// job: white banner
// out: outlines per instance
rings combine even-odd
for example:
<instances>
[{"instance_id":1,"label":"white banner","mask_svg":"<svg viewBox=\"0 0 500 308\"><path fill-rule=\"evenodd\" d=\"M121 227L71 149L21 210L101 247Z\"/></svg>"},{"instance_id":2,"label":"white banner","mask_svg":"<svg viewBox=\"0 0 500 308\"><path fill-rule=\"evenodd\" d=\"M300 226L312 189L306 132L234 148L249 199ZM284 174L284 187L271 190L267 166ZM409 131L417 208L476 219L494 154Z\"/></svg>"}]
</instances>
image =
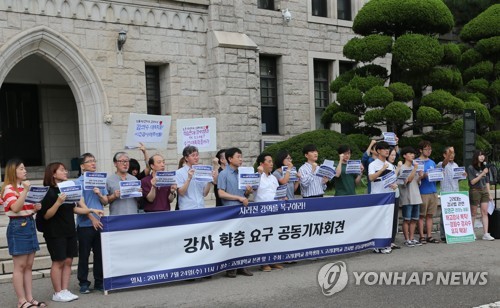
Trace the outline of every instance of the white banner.
<instances>
[{"instance_id":1,"label":"white banner","mask_svg":"<svg viewBox=\"0 0 500 308\"><path fill-rule=\"evenodd\" d=\"M446 241L450 244L455 243L472 242L475 240L473 227L471 219L470 204L468 192L441 192L441 204L444 228L446 235Z\"/></svg>"},{"instance_id":2,"label":"white banner","mask_svg":"<svg viewBox=\"0 0 500 308\"><path fill-rule=\"evenodd\" d=\"M106 216L102 218L104 229L101 236L102 240L105 290L117 289L203 277L227 270L264 264L270 264L354 252L374 248L390 246L391 239L394 193L328 198L319 198L252 203L247 206L232 206L183 211L151 213L133 215Z\"/></svg>"}]
</instances>

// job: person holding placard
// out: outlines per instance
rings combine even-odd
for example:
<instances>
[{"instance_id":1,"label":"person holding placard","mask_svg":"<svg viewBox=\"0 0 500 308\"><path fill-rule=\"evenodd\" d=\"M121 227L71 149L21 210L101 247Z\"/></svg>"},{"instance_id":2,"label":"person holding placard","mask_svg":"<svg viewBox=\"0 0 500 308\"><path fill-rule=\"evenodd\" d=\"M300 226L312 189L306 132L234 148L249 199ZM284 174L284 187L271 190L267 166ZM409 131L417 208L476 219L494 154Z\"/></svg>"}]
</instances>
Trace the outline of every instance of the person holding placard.
<instances>
[{"instance_id":1,"label":"person holding placard","mask_svg":"<svg viewBox=\"0 0 500 308\"><path fill-rule=\"evenodd\" d=\"M398 187L394 190L395 194L395 203L393 215L393 226L391 240L392 240L391 244L391 248L394 249L400 249L400 245L399 247L396 243L395 245L395 239L397 232L399 220L399 202L400 194L399 187ZM396 169L395 168L396 177L399 172L400 168L400 165L396 163L396 160L398 156L398 150L397 146L395 147L391 147L390 149L388 159L387 157L388 162L394 165Z\"/></svg>"},{"instance_id":2,"label":"person holding placard","mask_svg":"<svg viewBox=\"0 0 500 308\"><path fill-rule=\"evenodd\" d=\"M480 208L484 234L482 238L484 240L493 241L494 239L488 231L488 202L493 199L490 192L490 186L488 174L489 170L486 164L486 155L480 150L476 150L473 155L472 160L472 164L468 166L467 170L469 186L469 196L471 208L472 224L474 226L478 205Z\"/></svg>"},{"instance_id":3,"label":"person holding placard","mask_svg":"<svg viewBox=\"0 0 500 308\"><path fill-rule=\"evenodd\" d=\"M379 141L375 146L378 156L376 160L370 163L368 172L370 181L372 182L371 190L371 194L386 193L393 192L397 187L394 165L388 162L387 159L389 156L390 151L390 147L388 143L384 141ZM392 250L389 246L385 248L378 248L374 249L374 253L380 253L387 254L392 252ZM392 178L392 173L394 175ZM391 180L394 179L394 182ZM384 178L389 177L386 179Z\"/></svg>"},{"instance_id":4,"label":"person holding placard","mask_svg":"<svg viewBox=\"0 0 500 308\"><path fill-rule=\"evenodd\" d=\"M328 177L322 177L316 176L317 169L319 168L317 163L318 155L318 151L315 145L311 144L303 146L303 153L307 160L299 169L301 176L300 180L301 192L303 198L312 198L323 197L324 192L326 189L326 184L329 180Z\"/></svg>"},{"instance_id":5,"label":"person holding placard","mask_svg":"<svg viewBox=\"0 0 500 308\"><path fill-rule=\"evenodd\" d=\"M160 187L156 185L156 172L165 170L165 159L159 154L155 154L149 158L148 164L151 171L150 175L144 177L141 181L142 194L144 198L144 211L146 212L171 211L171 202L175 199L177 186L176 185L162 186Z\"/></svg>"},{"instance_id":6,"label":"person holding placard","mask_svg":"<svg viewBox=\"0 0 500 308\"><path fill-rule=\"evenodd\" d=\"M227 161L225 157L225 149L220 149L217 153L214 159L213 158L214 165L214 167L216 163L218 166L217 171L214 177L214 183L213 181L214 187L214 194L216 201L215 205L218 206L222 206L222 201L218 193L218 188L217 184L218 176L226 167L227 163Z\"/></svg>"},{"instance_id":7,"label":"person holding placard","mask_svg":"<svg viewBox=\"0 0 500 308\"><path fill-rule=\"evenodd\" d=\"M125 152L117 152L113 158L113 162L116 169L116 173L108 176L107 181L106 188L109 194L108 196L108 200L110 208L110 215L118 215L137 214L138 210L138 200L135 198L130 198L120 199L120 182L125 181L137 181L136 177L129 174L128 172L130 160L128 154Z\"/></svg>"},{"instance_id":8,"label":"person holding placard","mask_svg":"<svg viewBox=\"0 0 500 308\"><path fill-rule=\"evenodd\" d=\"M47 305L34 299L32 293L32 268L34 261L36 251L40 250L36 232L35 222L33 216L37 211L41 209L41 204L34 204L25 201L30 187L30 183L27 179L27 172L23 162L19 159L11 159L6 163L5 170L5 178L1 190L1 195L5 213L9 218L9 222L7 228L7 239L9 254L12 256L14 267L12 274L12 281L18 300L17 307L25 308L35 306L46 307Z\"/></svg>"},{"instance_id":9,"label":"person holding placard","mask_svg":"<svg viewBox=\"0 0 500 308\"><path fill-rule=\"evenodd\" d=\"M419 183L422 172L417 172L418 164L414 161L416 152L412 147L405 147L400 151L405 163L399 162L400 169L398 175L399 183L398 183L400 194L400 204L402 205L403 225L403 233L405 240L405 246L410 247L421 246L422 244L418 241L414 239L414 235L417 223L419 220L419 212L422 201L419 189Z\"/></svg>"},{"instance_id":10,"label":"person holding placard","mask_svg":"<svg viewBox=\"0 0 500 308\"><path fill-rule=\"evenodd\" d=\"M279 185L277 178L271 173L273 169L273 161L272 156L268 153L263 152L257 157L258 171L261 174L260 179L260 183L258 188L255 193L254 202L260 202L271 201L275 200L276 192ZM272 269L280 270L284 268L281 264L267 264L260 267L261 271L266 272L271 272Z\"/></svg>"},{"instance_id":11,"label":"person holding placard","mask_svg":"<svg viewBox=\"0 0 500 308\"><path fill-rule=\"evenodd\" d=\"M287 199L290 200L295 199L295 192L298 188L301 175L296 170L292 162L293 161L288 151L286 150L282 150L277 153L275 161L276 169L273 174L277 179L280 185L287 185ZM295 169L296 178L292 178L292 172Z\"/></svg>"},{"instance_id":12,"label":"person holding placard","mask_svg":"<svg viewBox=\"0 0 500 308\"><path fill-rule=\"evenodd\" d=\"M367 176L367 190L369 195L371 192L371 182L369 178L368 171L369 164L371 163L378 158L378 154L375 149L377 141L375 139L371 139L370 143L365 152L363 152L363 155L361 160L365 171Z\"/></svg>"},{"instance_id":13,"label":"person holding placard","mask_svg":"<svg viewBox=\"0 0 500 308\"><path fill-rule=\"evenodd\" d=\"M434 239L432 235L433 217L436 212L438 203L439 201L437 193L436 182L429 181L428 174L429 169L433 169L436 168L436 164L430 157L432 150L432 146L430 142L423 139L419 144L419 149L420 155L419 160L424 162L424 172L421 178L420 190L422 201L420 209L419 229L420 237L419 241L423 244L430 243L440 243L439 239ZM427 238L424 237L424 218L425 220Z\"/></svg>"},{"instance_id":14,"label":"person holding placard","mask_svg":"<svg viewBox=\"0 0 500 308\"><path fill-rule=\"evenodd\" d=\"M212 182L207 182L197 181L194 179L195 171L194 166L199 164L199 155L198 148L194 146L186 146L183 150L183 154L185 165L176 171L176 178L178 190L179 209L181 210L206 208L205 207L204 197L207 196L210 190L210 183L212 183L214 179L212 177Z\"/></svg>"},{"instance_id":15,"label":"person holding placard","mask_svg":"<svg viewBox=\"0 0 500 308\"><path fill-rule=\"evenodd\" d=\"M238 180L238 169L242 164L242 153L240 149L236 148L228 148L225 153L228 164L228 166L219 174L217 183L220 196L222 200L223 206L242 205L247 206L249 202L248 197L252 192L252 187L248 186L244 189L239 189ZM237 274L248 276L253 276L253 274L245 268L241 268L234 270L228 270L225 275L230 278L235 278Z\"/></svg>"},{"instance_id":16,"label":"person holding placard","mask_svg":"<svg viewBox=\"0 0 500 308\"><path fill-rule=\"evenodd\" d=\"M347 169L350 159L351 155L351 148L347 145L340 145L337 151L339 155L339 162L336 169L335 182L335 196L356 195L355 187L361 182L361 178L364 168L360 161L350 161L353 162L360 162L355 164L355 170Z\"/></svg>"},{"instance_id":17,"label":"person holding placard","mask_svg":"<svg viewBox=\"0 0 500 308\"><path fill-rule=\"evenodd\" d=\"M100 221L100 217L92 213L87 215L77 215L77 232L79 253L78 266L78 277L81 295L90 293L90 288L91 283L88 279L89 263L90 252L93 252L93 266L94 290L103 291L103 272L101 242L101 231L103 226ZM107 189L95 187L91 189L84 189L82 195L84 201L88 208L100 210L104 210L103 206L108 204ZM95 155L88 153L84 153L79 158L80 167L82 174L75 182L85 187L84 179L85 172L94 173L97 171Z\"/></svg>"},{"instance_id":18,"label":"person holding placard","mask_svg":"<svg viewBox=\"0 0 500 308\"><path fill-rule=\"evenodd\" d=\"M454 146L446 146L443 151L443 161L438 163L437 167L443 169L443 174L444 176L441 182L440 188L441 192L459 192L459 180L454 178L455 173L455 169L460 168L454 161L455 155ZM440 219L440 235L441 241L446 242L446 236L443 221L443 214L441 210ZM463 172L463 176L467 176L467 172Z\"/></svg>"},{"instance_id":19,"label":"person holding placard","mask_svg":"<svg viewBox=\"0 0 500 308\"><path fill-rule=\"evenodd\" d=\"M73 258L78 256L77 238L74 214L86 215L93 214L101 216L105 213L101 210L88 208L82 199L78 203L65 203L66 198L66 194L59 191L58 184L68 180L68 172L64 164L58 162L49 164L46 168L43 182L44 186L50 186L49 190L42 202L42 207L39 214L43 216L44 220L43 225L43 233L52 262L50 274L53 287L55 292L52 297L52 301L63 302L67 302L78 299L78 296L68 290L71 272L71 267Z\"/></svg>"},{"instance_id":20,"label":"person holding placard","mask_svg":"<svg viewBox=\"0 0 500 308\"><path fill-rule=\"evenodd\" d=\"M149 158L146 148L143 143L139 142L139 148L143 155L143 158L146 165L145 169L141 172L140 169L141 168L139 163L136 159L130 158L128 173L134 176L139 180L150 174L150 169L148 164Z\"/></svg>"}]
</instances>

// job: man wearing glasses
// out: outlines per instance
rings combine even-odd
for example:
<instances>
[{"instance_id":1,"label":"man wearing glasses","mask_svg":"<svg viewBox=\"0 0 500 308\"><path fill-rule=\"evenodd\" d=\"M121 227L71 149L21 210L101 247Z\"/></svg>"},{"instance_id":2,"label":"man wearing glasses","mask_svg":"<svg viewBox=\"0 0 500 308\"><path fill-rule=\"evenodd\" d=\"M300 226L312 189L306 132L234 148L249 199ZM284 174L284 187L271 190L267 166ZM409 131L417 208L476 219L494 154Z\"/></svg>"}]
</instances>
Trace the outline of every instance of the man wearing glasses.
<instances>
[{"instance_id":1,"label":"man wearing glasses","mask_svg":"<svg viewBox=\"0 0 500 308\"><path fill-rule=\"evenodd\" d=\"M183 150L183 156L186 164L176 172L176 179L178 187L179 201L179 210L194 209L205 208L204 197L208 195L211 187L210 183L197 181L193 179L195 173L195 169L193 169L193 165L199 165L199 155L198 148L194 146L186 146Z\"/></svg>"},{"instance_id":2,"label":"man wearing glasses","mask_svg":"<svg viewBox=\"0 0 500 308\"><path fill-rule=\"evenodd\" d=\"M126 181L137 180L137 178L129 174L128 173L129 166L130 160L128 154L125 152L118 152L113 156L113 161L116 168L116 173L108 176L107 181L107 189L110 194L108 196L108 201L110 205L110 215L118 215L137 214L138 204L136 198L120 199L120 181Z\"/></svg>"},{"instance_id":3,"label":"man wearing glasses","mask_svg":"<svg viewBox=\"0 0 500 308\"><path fill-rule=\"evenodd\" d=\"M103 271L102 262L101 239L100 229L102 231L102 224L98 215L91 213L87 215L77 215L77 231L79 252L78 269L78 277L81 295L90 293L90 282L88 279L88 262L91 250L93 252L93 274L95 281L94 286L94 290L103 291ZM83 190L82 196L87 207L91 209L103 210L103 206L108 203L107 190L94 187L93 190ZM93 154L89 153L85 153L79 157L79 161L82 174L74 183L84 186L84 172L96 172L96 160Z\"/></svg>"}]
</instances>

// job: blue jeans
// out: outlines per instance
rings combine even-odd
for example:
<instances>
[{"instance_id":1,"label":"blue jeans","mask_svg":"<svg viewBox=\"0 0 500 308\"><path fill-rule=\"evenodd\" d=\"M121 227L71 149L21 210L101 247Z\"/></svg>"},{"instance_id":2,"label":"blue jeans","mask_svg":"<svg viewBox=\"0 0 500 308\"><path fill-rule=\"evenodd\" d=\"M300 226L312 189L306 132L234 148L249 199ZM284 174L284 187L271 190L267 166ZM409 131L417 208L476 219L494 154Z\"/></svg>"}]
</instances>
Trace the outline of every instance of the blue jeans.
<instances>
[{"instance_id":1,"label":"blue jeans","mask_svg":"<svg viewBox=\"0 0 500 308\"><path fill-rule=\"evenodd\" d=\"M94 284L94 288L103 288L103 268L102 261L101 238L101 233L92 227L77 227L77 233L79 244L79 251L78 272L77 276L79 281L79 285L89 287L91 283L88 279L89 260L90 252L93 251L93 273L95 282Z\"/></svg>"},{"instance_id":2,"label":"blue jeans","mask_svg":"<svg viewBox=\"0 0 500 308\"><path fill-rule=\"evenodd\" d=\"M402 213L403 215L404 220L419 220L419 216L420 206L419 204L411 205L403 205Z\"/></svg>"}]
</instances>

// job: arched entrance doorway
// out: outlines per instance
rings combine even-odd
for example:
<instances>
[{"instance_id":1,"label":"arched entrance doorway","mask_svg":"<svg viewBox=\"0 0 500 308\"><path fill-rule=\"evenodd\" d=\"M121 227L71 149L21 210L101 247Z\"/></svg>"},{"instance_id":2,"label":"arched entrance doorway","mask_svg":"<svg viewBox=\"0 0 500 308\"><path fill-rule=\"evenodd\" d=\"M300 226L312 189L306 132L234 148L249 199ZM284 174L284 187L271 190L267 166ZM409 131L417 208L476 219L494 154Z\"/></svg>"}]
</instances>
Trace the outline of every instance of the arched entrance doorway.
<instances>
[{"instance_id":1,"label":"arched entrance doorway","mask_svg":"<svg viewBox=\"0 0 500 308\"><path fill-rule=\"evenodd\" d=\"M0 80L2 97L0 112L1 119L15 117L19 130L15 126L9 131L9 126L0 123L0 127L7 126L7 130L2 133L2 137L7 133L4 146L18 148L11 152L7 151L1 158L2 162L9 159L8 155L14 155L38 147L40 151L32 151L25 159L31 165L43 165L56 160L71 165L71 159L84 152L91 152L103 162L102 166L110 165L111 158L109 136L109 129L104 123L104 117L109 115L108 104L101 82L92 65L72 42L48 27L40 26L20 33L5 43L0 50ZM26 140L18 140L20 134L28 136ZM19 119L23 120L23 125L19 126Z\"/></svg>"}]
</instances>

